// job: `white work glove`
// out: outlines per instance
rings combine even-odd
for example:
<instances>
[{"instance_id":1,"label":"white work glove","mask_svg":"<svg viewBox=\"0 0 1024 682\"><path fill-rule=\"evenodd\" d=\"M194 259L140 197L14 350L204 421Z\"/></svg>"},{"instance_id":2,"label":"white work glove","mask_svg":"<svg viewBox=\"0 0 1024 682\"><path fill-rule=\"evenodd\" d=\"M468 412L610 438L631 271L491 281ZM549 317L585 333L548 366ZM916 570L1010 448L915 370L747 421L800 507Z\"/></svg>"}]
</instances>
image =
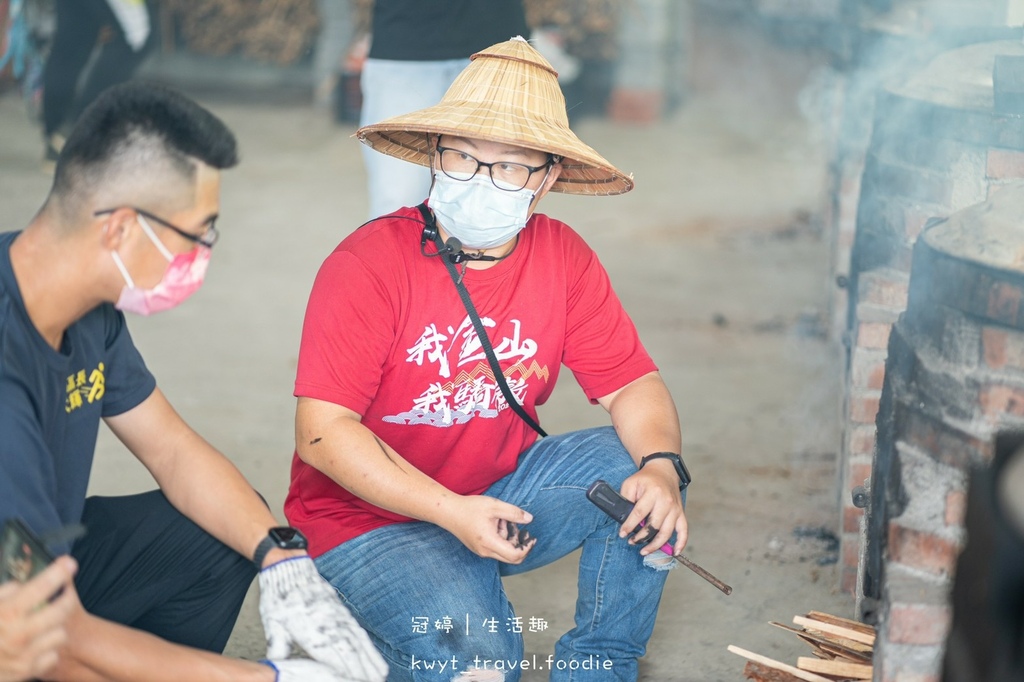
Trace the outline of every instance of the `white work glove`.
<instances>
[{"instance_id":1,"label":"white work glove","mask_svg":"<svg viewBox=\"0 0 1024 682\"><path fill-rule=\"evenodd\" d=\"M383 682L387 675L388 667L365 631L361 628L341 601L336 591L320 575L310 557L302 556L281 561L261 570L258 577L261 593L259 609L267 641L267 659L284 661L289 656L292 643L297 644L312 658L335 669L346 680L353 682Z\"/></svg>"},{"instance_id":2,"label":"white work glove","mask_svg":"<svg viewBox=\"0 0 1024 682\"><path fill-rule=\"evenodd\" d=\"M286 660L263 660L259 662L275 670L275 682L347 682L347 678L330 666L308 659L297 659Z\"/></svg>"}]
</instances>

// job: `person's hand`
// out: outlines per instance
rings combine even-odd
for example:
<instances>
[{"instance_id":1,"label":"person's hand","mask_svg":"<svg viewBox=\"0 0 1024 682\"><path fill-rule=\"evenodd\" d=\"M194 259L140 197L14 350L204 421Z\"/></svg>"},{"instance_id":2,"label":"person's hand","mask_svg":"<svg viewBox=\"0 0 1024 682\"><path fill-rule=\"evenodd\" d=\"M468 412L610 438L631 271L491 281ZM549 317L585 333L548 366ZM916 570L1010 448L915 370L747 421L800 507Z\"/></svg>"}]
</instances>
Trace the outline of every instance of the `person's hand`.
<instances>
[{"instance_id":1,"label":"person's hand","mask_svg":"<svg viewBox=\"0 0 1024 682\"><path fill-rule=\"evenodd\" d=\"M620 491L625 498L635 503L632 511L620 528L619 537L628 537L641 521L646 520L646 526L629 539L631 544L646 544L639 552L645 556L657 551L676 533L676 540L673 547L675 555L683 551L688 539L688 523L683 509L679 487L679 478L669 460L653 460L624 481ZM646 528L658 529L653 538Z\"/></svg>"},{"instance_id":2,"label":"person's hand","mask_svg":"<svg viewBox=\"0 0 1024 682\"><path fill-rule=\"evenodd\" d=\"M380 682L386 678L388 667L368 636L341 601L336 591L318 573L311 558L303 556L278 562L265 568L259 573L260 597L259 609L267 640L267 659L283 661L288 658L293 643L297 644L312 658L335 669L346 680L354 682Z\"/></svg>"},{"instance_id":3,"label":"person's hand","mask_svg":"<svg viewBox=\"0 0 1024 682\"><path fill-rule=\"evenodd\" d=\"M0 585L0 682L17 682L41 677L58 663L58 649L66 640L65 623L74 606L72 580L78 565L69 557L60 557L38 575L25 583L11 582ZM52 601L48 601L63 587L63 593Z\"/></svg>"},{"instance_id":4,"label":"person's hand","mask_svg":"<svg viewBox=\"0 0 1024 682\"><path fill-rule=\"evenodd\" d=\"M310 659L295 658L286 660L263 660L259 662L272 668L275 672L275 682L348 682L349 678L330 666Z\"/></svg>"},{"instance_id":5,"label":"person's hand","mask_svg":"<svg viewBox=\"0 0 1024 682\"><path fill-rule=\"evenodd\" d=\"M518 525L532 522L532 516L527 512L509 503L488 496L467 496L458 498L449 521L443 526L476 555L486 558L492 558L510 564L520 564L537 541Z\"/></svg>"}]
</instances>

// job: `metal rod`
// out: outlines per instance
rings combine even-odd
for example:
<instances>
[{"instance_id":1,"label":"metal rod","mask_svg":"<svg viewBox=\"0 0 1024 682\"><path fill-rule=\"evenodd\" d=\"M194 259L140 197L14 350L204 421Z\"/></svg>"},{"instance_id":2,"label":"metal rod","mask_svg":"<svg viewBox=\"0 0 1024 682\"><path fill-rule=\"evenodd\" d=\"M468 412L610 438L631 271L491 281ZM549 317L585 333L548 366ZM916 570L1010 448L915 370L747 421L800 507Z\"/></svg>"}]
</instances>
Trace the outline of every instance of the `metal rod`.
<instances>
[{"instance_id":1,"label":"metal rod","mask_svg":"<svg viewBox=\"0 0 1024 682\"><path fill-rule=\"evenodd\" d=\"M681 554L671 555L682 564L713 585L726 595L732 594L732 587L726 584L698 565L683 555Z\"/></svg>"}]
</instances>

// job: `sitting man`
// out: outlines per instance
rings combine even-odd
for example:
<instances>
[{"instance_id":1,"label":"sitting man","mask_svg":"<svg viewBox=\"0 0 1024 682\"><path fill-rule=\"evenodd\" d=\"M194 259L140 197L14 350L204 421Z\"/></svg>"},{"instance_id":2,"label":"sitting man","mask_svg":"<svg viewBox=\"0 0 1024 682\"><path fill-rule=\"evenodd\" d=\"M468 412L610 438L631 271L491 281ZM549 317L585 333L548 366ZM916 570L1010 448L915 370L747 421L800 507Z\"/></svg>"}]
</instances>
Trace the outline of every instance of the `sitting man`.
<instances>
[{"instance_id":1,"label":"sitting man","mask_svg":"<svg viewBox=\"0 0 1024 682\"><path fill-rule=\"evenodd\" d=\"M178 305L201 285L217 235L220 171L237 163L235 138L222 122L187 98L158 86L127 84L108 89L82 116L58 160L53 186L45 203L26 230L0 234L0 524L17 516L33 533L50 538L58 555L68 549L60 530L81 523L88 531L54 575L78 573L55 603L72 603L66 618L56 609L38 609L64 627L50 627L52 638L65 643L56 650L39 645L38 660L23 662L17 643L31 641L41 626L17 599L38 599L39 582L29 581L0 604L16 618L0 627L0 670L59 680L383 680L387 669L371 643L309 559L302 536L282 527L236 467L184 423L162 394L132 342L122 310L146 315ZM85 498L100 419L152 473L160 490L126 497ZM258 571L261 590L260 610L268 640L268 660L258 663L221 657L247 590ZM287 659L294 642L314 659Z\"/></svg>"},{"instance_id":2,"label":"sitting man","mask_svg":"<svg viewBox=\"0 0 1024 682\"><path fill-rule=\"evenodd\" d=\"M297 374L296 451L285 515L308 536L318 570L335 586L389 663L392 681L449 680L472 669L471 678L517 680L524 646L500 578L538 568L582 547L575 626L560 638L550 664L552 680L637 679L637 659L645 653L667 573L652 552L674 537L678 553L688 538L681 491L690 480L680 457L680 423L671 397L592 249L565 224L533 211L548 190L593 195L626 193L634 183L571 133L554 69L525 41L519 37L478 52L437 105L359 129L359 139L380 152L430 167L434 180L427 203L372 220L340 243L318 272L306 311ZM549 398L562 363L572 370L587 396L610 414L612 426L537 439L536 407ZM621 527L588 501L585 492L598 478L607 481L635 506ZM644 518L654 531L622 541Z\"/></svg>"}]
</instances>

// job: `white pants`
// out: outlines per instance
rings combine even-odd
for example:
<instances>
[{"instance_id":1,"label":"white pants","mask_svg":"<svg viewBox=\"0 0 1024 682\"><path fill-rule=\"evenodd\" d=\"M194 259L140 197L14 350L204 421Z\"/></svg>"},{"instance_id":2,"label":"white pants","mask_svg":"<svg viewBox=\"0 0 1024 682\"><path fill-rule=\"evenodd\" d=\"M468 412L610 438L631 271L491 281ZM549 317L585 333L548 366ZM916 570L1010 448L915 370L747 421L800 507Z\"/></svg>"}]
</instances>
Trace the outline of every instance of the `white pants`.
<instances>
[{"instance_id":1,"label":"white pants","mask_svg":"<svg viewBox=\"0 0 1024 682\"><path fill-rule=\"evenodd\" d=\"M366 59L360 78L363 98L360 121L361 126L379 122L384 119L422 109L438 103L456 77L469 63L468 59L433 61L409 61ZM362 151L367 174L371 219L405 206L415 206L428 196L430 184L430 174L427 168L382 154L365 145Z\"/></svg>"}]
</instances>

